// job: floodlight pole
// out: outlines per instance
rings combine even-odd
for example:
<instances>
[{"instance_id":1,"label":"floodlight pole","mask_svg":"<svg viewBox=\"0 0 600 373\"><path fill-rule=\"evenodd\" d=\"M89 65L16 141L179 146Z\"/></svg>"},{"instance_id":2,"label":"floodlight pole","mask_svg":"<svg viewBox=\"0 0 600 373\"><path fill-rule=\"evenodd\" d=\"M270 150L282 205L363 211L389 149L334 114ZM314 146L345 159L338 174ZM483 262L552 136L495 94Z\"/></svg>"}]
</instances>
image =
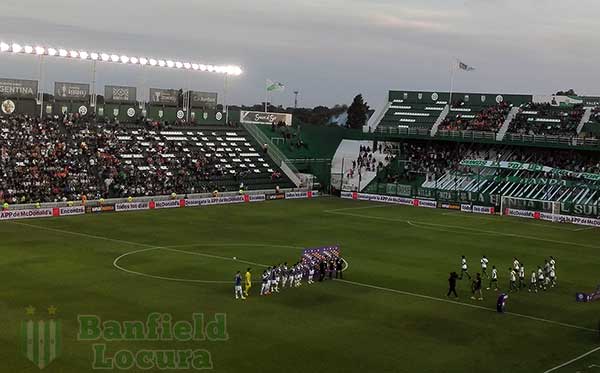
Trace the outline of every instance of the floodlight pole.
<instances>
[{"instance_id":1,"label":"floodlight pole","mask_svg":"<svg viewBox=\"0 0 600 373\"><path fill-rule=\"evenodd\" d=\"M38 89L38 93L40 97L39 99L40 105L40 119L43 119L44 94L43 73L43 64L44 62L43 55L40 55L39 64L39 78L41 89Z\"/></svg>"},{"instance_id":2,"label":"floodlight pole","mask_svg":"<svg viewBox=\"0 0 600 373\"><path fill-rule=\"evenodd\" d=\"M91 100L91 104L93 104L94 111L94 115L98 114L97 113L97 106L96 85L96 76L97 62L96 60L92 60L92 83Z\"/></svg>"},{"instance_id":3,"label":"floodlight pole","mask_svg":"<svg viewBox=\"0 0 600 373\"><path fill-rule=\"evenodd\" d=\"M228 73L226 73L224 77L224 88L223 93L224 91L224 97L223 101L224 101L223 107L225 114L225 123L227 126L228 122L228 105L227 101L228 85Z\"/></svg>"}]
</instances>

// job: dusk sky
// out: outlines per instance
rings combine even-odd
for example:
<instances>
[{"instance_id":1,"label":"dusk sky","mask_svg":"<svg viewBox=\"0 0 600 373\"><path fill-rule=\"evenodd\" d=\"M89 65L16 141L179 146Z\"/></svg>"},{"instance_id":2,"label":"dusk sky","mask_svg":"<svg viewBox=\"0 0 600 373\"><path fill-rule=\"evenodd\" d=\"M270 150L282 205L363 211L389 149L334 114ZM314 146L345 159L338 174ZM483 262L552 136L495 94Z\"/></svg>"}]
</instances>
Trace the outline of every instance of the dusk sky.
<instances>
[{"instance_id":1,"label":"dusk sky","mask_svg":"<svg viewBox=\"0 0 600 373\"><path fill-rule=\"evenodd\" d=\"M293 105L293 90L300 90L299 104L303 106L349 104L355 94L362 93L372 106L380 106L389 89L429 90L448 91L450 84L450 65L455 57L475 67L477 71L457 74L455 82L455 91L551 94L561 89L574 88L579 94L600 95L598 64L600 53L597 43L600 32L600 3L596 0L561 1L547 0L403 0L258 1L144 0L106 0L100 1L66 0L47 1L31 0L4 0L0 17L0 40L123 54L186 60L191 62L241 65L245 73L231 81L228 103L251 104L264 100L264 85L267 78L284 82L286 91L272 95L273 104ZM143 74L139 67L100 63L97 76L99 94L105 84L136 85L140 99L147 95L147 87L176 88L223 92L223 75L149 68ZM54 81L89 82L91 78L91 62L48 59L45 68L45 90L51 92ZM0 54L0 77L38 79L38 65L35 57Z\"/></svg>"}]
</instances>

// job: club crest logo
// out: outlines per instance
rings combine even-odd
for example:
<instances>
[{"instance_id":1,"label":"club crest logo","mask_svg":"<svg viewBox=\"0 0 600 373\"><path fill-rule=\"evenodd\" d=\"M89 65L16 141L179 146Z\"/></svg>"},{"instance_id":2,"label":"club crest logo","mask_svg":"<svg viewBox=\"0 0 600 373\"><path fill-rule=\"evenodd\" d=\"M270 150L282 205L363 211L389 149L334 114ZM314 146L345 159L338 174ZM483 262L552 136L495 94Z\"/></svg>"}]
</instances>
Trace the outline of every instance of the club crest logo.
<instances>
[{"instance_id":1,"label":"club crest logo","mask_svg":"<svg viewBox=\"0 0 600 373\"><path fill-rule=\"evenodd\" d=\"M2 102L1 108L3 113L6 114L11 114L15 111L16 107L14 102L11 100L6 100Z\"/></svg>"},{"instance_id":2,"label":"club crest logo","mask_svg":"<svg viewBox=\"0 0 600 373\"><path fill-rule=\"evenodd\" d=\"M21 327L20 338L23 356L30 361L40 369L44 369L60 356L62 343L62 326L61 321L56 319L57 308L53 306L48 307L48 319L44 320L35 318L36 309L32 306L28 306L26 309L27 320L21 321Z\"/></svg>"}]
</instances>

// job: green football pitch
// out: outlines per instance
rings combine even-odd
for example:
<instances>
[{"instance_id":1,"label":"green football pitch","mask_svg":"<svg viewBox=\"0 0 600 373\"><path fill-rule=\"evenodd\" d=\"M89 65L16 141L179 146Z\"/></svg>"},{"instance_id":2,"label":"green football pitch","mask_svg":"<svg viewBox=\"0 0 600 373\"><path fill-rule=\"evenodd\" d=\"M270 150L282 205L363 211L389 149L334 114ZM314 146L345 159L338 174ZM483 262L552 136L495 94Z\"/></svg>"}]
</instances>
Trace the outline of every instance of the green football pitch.
<instances>
[{"instance_id":1,"label":"green football pitch","mask_svg":"<svg viewBox=\"0 0 600 373\"><path fill-rule=\"evenodd\" d=\"M158 371L157 358L184 368L190 353L201 362L182 370L203 366L218 372L453 372L600 372L600 351L584 355L600 346L598 331L600 303L575 303L575 292L594 290L600 282L600 234L599 230L527 220L377 204L329 198L208 207L0 222L0 372L37 372L41 356L54 360L43 370L49 372L85 372L101 366L132 371ZM315 247L338 243L349 264L343 279L284 289L277 295L261 297L256 282L247 300L235 300L233 289L234 273L252 267L255 282L266 265L296 261L304 247ZM508 269L516 255L524 264L528 273L552 254L557 260L558 287L537 294L524 291L510 294L505 315L494 311L498 293L484 289L484 301L471 300L469 280L458 281L459 300L446 297L448 272L459 271L460 255L468 257L471 273L477 272L483 254L499 269L501 289L508 286ZM153 313L180 325L191 324L196 314L203 314L206 326L192 340L182 327L155 340L115 335L115 330L125 331L128 320L146 324ZM181 355L183 361L170 361L168 350ZM90 320L101 320L97 329L86 322ZM44 344L39 346L40 334L45 334ZM47 336L51 319L54 333ZM55 352L48 358L49 344Z\"/></svg>"}]
</instances>

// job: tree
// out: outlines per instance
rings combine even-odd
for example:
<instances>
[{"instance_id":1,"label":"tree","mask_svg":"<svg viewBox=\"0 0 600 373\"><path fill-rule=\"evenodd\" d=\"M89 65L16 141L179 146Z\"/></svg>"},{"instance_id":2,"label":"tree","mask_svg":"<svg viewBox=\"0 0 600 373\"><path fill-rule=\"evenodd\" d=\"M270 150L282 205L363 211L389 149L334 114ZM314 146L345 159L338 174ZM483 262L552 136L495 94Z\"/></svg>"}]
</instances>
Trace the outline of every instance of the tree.
<instances>
[{"instance_id":1,"label":"tree","mask_svg":"<svg viewBox=\"0 0 600 373\"><path fill-rule=\"evenodd\" d=\"M556 95L571 96L577 96L576 92L572 89L568 89L570 90L560 91L559 90L556 94Z\"/></svg>"},{"instance_id":2,"label":"tree","mask_svg":"<svg viewBox=\"0 0 600 373\"><path fill-rule=\"evenodd\" d=\"M348 107L347 112L348 115L347 122L348 127L355 129L360 129L366 124L367 118L367 114L369 107L367 103L365 103L361 94L359 94L354 97L352 104Z\"/></svg>"}]
</instances>

